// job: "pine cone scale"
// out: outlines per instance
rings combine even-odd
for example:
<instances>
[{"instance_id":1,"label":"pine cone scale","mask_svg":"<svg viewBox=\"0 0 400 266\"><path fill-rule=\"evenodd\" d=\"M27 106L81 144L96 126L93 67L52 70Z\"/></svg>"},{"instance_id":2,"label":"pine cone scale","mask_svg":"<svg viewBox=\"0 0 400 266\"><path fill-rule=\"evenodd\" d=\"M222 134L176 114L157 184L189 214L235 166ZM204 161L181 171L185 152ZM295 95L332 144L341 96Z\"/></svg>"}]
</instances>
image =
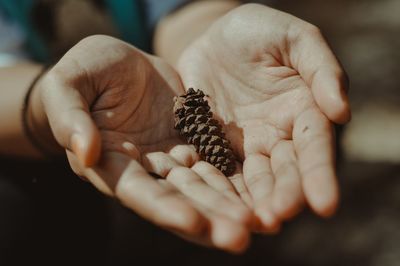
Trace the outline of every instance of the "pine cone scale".
<instances>
[{"instance_id":1,"label":"pine cone scale","mask_svg":"<svg viewBox=\"0 0 400 266\"><path fill-rule=\"evenodd\" d=\"M235 170L235 157L230 146L229 141L225 139L225 135L222 131L222 128L218 121L212 118L212 114L204 93L200 90L195 90L191 87L185 95L174 98L175 103L174 107L175 121L175 129L179 130L181 135L185 137L187 142L194 145L201 158L214 166L227 176L231 175Z\"/></svg>"}]
</instances>

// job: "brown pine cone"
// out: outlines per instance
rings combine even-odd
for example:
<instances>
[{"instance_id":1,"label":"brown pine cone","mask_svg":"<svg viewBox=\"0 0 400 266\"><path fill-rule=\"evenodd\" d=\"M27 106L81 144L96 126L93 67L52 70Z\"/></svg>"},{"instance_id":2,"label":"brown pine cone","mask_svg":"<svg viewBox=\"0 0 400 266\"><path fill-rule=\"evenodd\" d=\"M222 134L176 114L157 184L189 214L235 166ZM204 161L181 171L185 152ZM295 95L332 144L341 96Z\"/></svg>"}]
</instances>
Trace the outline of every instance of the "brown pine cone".
<instances>
[{"instance_id":1,"label":"brown pine cone","mask_svg":"<svg viewBox=\"0 0 400 266\"><path fill-rule=\"evenodd\" d=\"M218 168L221 172L227 176L231 175L236 170L235 157L230 146L230 142L225 139L225 135L222 131L222 128L218 121L212 118L212 113L209 106L204 94L201 90L195 90L191 87L186 94L175 98L174 99L175 103L174 107L175 121L175 129L179 130L181 135L185 137L188 143L194 145L201 158Z\"/></svg>"}]
</instances>

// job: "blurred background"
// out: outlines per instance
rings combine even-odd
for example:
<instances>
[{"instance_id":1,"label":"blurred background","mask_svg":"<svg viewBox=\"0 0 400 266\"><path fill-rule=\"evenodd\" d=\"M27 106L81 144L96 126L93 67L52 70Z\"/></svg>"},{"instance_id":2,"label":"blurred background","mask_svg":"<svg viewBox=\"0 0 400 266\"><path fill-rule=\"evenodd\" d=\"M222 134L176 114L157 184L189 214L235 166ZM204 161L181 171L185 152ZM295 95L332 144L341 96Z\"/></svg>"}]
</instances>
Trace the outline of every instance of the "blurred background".
<instances>
[{"instance_id":1,"label":"blurred background","mask_svg":"<svg viewBox=\"0 0 400 266\"><path fill-rule=\"evenodd\" d=\"M105 199L90 186L76 185L82 183L77 179L71 180L70 171L65 164L58 165L16 164L5 159L0 161L1 172L10 175L20 175L30 169L32 174L25 180L21 180L1 186L0 201L15 198L15 205L9 210L0 205L0 213L8 213L16 218L9 221L20 221L20 224L5 225L0 222L1 226L18 229L3 232L0 239L13 239L4 246L0 246L0 254L6 254L9 261L37 260L59 265L102 265L107 262L111 265L138 265L138 260L147 261L146 266L158 262L176 265L267 265L298 266L306 265L345 266L400 266L400 45L400 0L277 0L273 1L258 1L295 15L320 27L349 74L351 84L350 91L353 113L353 121L341 130L340 155L338 162L342 199L341 206L334 219L324 220L306 211L293 221L285 224L281 233L275 236L256 236L249 251L239 257L194 246L143 221L111 200ZM61 183L65 191L48 192ZM90 193L91 200L83 202L78 199ZM16 246L24 253L12 253ZM56 175L57 179L41 178ZM65 217L70 210L75 215ZM59 173L63 166L65 175ZM21 183L15 189L15 182Z\"/></svg>"},{"instance_id":2,"label":"blurred background","mask_svg":"<svg viewBox=\"0 0 400 266\"><path fill-rule=\"evenodd\" d=\"M261 239L254 244L253 250L261 251L265 254L274 253L276 265L374 265L389 266L400 265L400 103L400 0L280 0L275 2L274 7L295 15L320 27L345 68L350 78L350 96L354 118L343 130L341 138L341 156L339 160L339 171L342 193L341 207L338 213L332 220L324 221L306 213L283 228L282 234L276 237L277 243L272 240L268 246L264 246ZM253 265L268 265L258 261Z\"/></svg>"}]
</instances>

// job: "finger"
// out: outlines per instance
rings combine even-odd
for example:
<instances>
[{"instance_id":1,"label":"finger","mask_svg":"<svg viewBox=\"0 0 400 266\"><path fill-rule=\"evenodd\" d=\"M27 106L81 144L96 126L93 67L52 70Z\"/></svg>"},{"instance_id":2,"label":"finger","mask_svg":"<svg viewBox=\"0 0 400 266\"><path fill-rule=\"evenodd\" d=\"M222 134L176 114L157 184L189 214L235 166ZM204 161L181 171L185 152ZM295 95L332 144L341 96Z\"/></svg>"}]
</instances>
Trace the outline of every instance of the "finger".
<instances>
[{"instance_id":1,"label":"finger","mask_svg":"<svg viewBox=\"0 0 400 266\"><path fill-rule=\"evenodd\" d=\"M211 238L212 242L215 246L226 250L231 252L238 253L244 251L249 244L250 240L250 234L248 229L243 225L230 220L224 217L215 215L214 217L208 217L211 221Z\"/></svg>"},{"instance_id":2,"label":"finger","mask_svg":"<svg viewBox=\"0 0 400 266\"><path fill-rule=\"evenodd\" d=\"M178 190L189 198L203 206L207 209L231 219L241 224L246 225L250 223L251 217L247 208L243 207L243 205L239 205L232 201L221 193L215 190L202 180L200 176L190 169L182 166L178 166L171 169L166 179L179 189Z\"/></svg>"},{"instance_id":3,"label":"finger","mask_svg":"<svg viewBox=\"0 0 400 266\"><path fill-rule=\"evenodd\" d=\"M255 222L255 218L253 214L237 193L233 185L226 177L223 173L209 163L202 161L198 161L191 169L196 173L211 187L215 190L222 194L234 203L238 208L242 208L241 212L243 216L240 220L245 224L250 227L254 227Z\"/></svg>"},{"instance_id":4,"label":"finger","mask_svg":"<svg viewBox=\"0 0 400 266\"><path fill-rule=\"evenodd\" d=\"M238 253L242 252L248 246L250 237L249 234L249 230L237 223L225 217L211 211L207 209L195 202L191 202L194 207L207 219L207 223L200 235L192 235L184 234L179 231L173 230L171 231L184 239L194 243L208 247L213 247L225 250L229 252ZM170 182L160 178L158 181L162 186L172 189L175 187Z\"/></svg>"},{"instance_id":5,"label":"finger","mask_svg":"<svg viewBox=\"0 0 400 266\"><path fill-rule=\"evenodd\" d=\"M156 174L164 178L166 178L170 171L175 167L177 167L182 166L169 155L163 152L151 152L153 153L148 153L143 156L142 160L142 164L145 169L149 172L155 173Z\"/></svg>"},{"instance_id":6,"label":"finger","mask_svg":"<svg viewBox=\"0 0 400 266\"><path fill-rule=\"evenodd\" d=\"M236 170L234 174L228 177L227 177L234 187L236 191L240 196L240 197L243 201L248 207L252 207L253 205L253 201L249 191L245 183L244 178L242 171L243 166L239 163L236 163Z\"/></svg>"},{"instance_id":7,"label":"finger","mask_svg":"<svg viewBox=\"0 0 400 266\"><path fill-rule=\"evenodd\" d=\"M286 141L284 140L275 145L271 153L271 165L275 178L275 184L273 189L272 202L273 211L278 216L280 220L286 220L292 217L300 211L304 203L304 198L299 170L297 167L297 160L292 141Z\"/></svg>"},{"instance_id":8,"label":"finger","mask_svg":"<svg viewBox=\"0 0 400 266\"><path fill-rule=\"evenodd\" d=\"M326 116L332 121L338 123L345 123L349 121L351 117L350 107L347 95L348 87L348 79L346 74L321 33L315 26L310 25L297 31L293 36L290 52L291 61L295 68L300 74L312 91L315 99L318 105Z\"/></svg>"},{"instance_id":9,"label":"finger","mask_svg":"<svg viewBox=\"0 0 400 266\"><path fill-rule=\"evenodd\" d=\"M256 216L260 219L265 232L274 232L279 230L280 223L275 213L274 213L271 205L272 195L274 184L274 179L270 164L270 159L264 155L257 153L259 154L251 154L246 157L243 167L245 183L252 197Z\"/></svg>"},{"instance_id":10,"label":"finger","mask_svg":"<svg viewBox=\"0 0 400 266\"><path fill-rule=\"evenodd\" d=\"M102 142L102 153L106 153L110 151L113 152L118 152L126 155L132 159L139 161L142 161L141 154L139 147L132 142L126 134L114 131L106 130L100 130L100 134Z\"/></svg>"},{"instance_id":11,"label":"finger","mask_svg":"<svg viewBox=\"0 0 400 266\"><path fill-rule=\"evenodd\" d=\"M131 160L128 156L117 153L109 153L103 157L97 166L93 168L86 168L85 176L101 191L116 197L126 206L144 218L157 225L170 230L175 230L187 235L197 236L202 233L207 224L207 219L202 215L184 198L179 196L175 189L163 186L155 179L151 177L143 167L136 160Z\"/></svg>"},{"instance_id":12,"label":"finger","mask_svg":"<svg viewBox=\"0 0 400 266\"><path fill-rule=\"evenodd\" d=\"M302 176L303 189L307 200L315 212L322 216L329 216L333 214L337 206L339 198L338 191L338 187L336 179L334 155L334 142L332 125L324 115L315 109L311 109L302 113L296 120L294 124L293 139L296 152L298 156L298 163L300 172Z\"/></svg>"},{"instance_id":13,"label":"finger","mask_svg":"<svg viewBox=\"0 0 400 266\"><path fill-rule=\"evenodd\" d=\"M202 237L196 237L185 235L178 232L177 234L187 240L204 246L211 247L215 247L229 252L236 253L241 253L248 247L250 240L250 234L248 229L242 225L236 223L229 219L225 217L221 216L205 211L204 214L208 218L209 222L209 228L205 232Z\"/></svg>"},{"instance_id":14,"label":"finger","mask_svg":"<svg viewBox=\"0 0 400 266\"><path fill-rule=\"evenodd\" d=\"M192 167L196 162L200 160L200 158L194 147L190 145L177 145L169 151L169 155L176 161L180 164L187 167Z\"/></svg>"},{"instance_id":15,"label":"finger","mask_svg":"<svg viewBox=\"0 0 400 266\"><path fill-rule=\"evenodd\" d=\"M214 189L222 193L230 199L238 204L242 204L243 202L237 194L235 189L233 185L226 177L223 173L216 168L210 164L204 161L200 161L195 163L191 169L196 173L209 185Z\"/></svg>"},{"instance_id":16,"label":"finger","mask_svg":"<svg viewBox=\"0 0 400 266\"><path fill-rule=\"evenodd\" d=\"M86 177L84 173L84 169L75 154L70 151L66 150L66 153L69 164L74 173L80 178L84 181L88 182L89 181Z\"/></svg>"},{"instance_id":17,"label":"finger","mask_svg":"<svg viewBox=\"0 0 400 266\"><path fill-rule=\"evenodd\" d=\"M73 151L84 166L91 166L95 164L99 158L101 147L100 138L100 134L90 115L89 110L88 103L77 89L70 87L66 84L52 75L47 77L43 81L42 98L45 111L48 117L50 126L58 143L65 148Z\"/></svg>"}]
</instances>

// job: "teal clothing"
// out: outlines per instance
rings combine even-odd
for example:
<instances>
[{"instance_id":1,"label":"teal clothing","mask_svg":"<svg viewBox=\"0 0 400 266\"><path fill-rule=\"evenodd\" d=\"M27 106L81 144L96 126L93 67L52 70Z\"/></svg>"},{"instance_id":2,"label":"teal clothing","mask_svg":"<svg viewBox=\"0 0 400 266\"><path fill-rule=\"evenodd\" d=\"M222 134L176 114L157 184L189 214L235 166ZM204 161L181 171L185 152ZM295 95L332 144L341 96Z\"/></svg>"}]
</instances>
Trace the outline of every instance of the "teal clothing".
<instances>
[{"instance_id":1,"label":"teal clothing","mask_svg":"<svg viewBox=\"0 0 400 266\"><path fill-rule=\"evenodd\" d=\"M0 7L6 17L16 22L24 31L26 35L26 47L32 55L33 59L43 62L48 61L49 59L43 40L41 39L39 35L32 26L30 19L30 12L32 8L33 1L29 0L16 0L12 1L6 0L0 0Z\"/></svg>"},{"instance_id":2,"label":"teal clothing","mask_svg":"<svg viewBox=\"0 0 400 266\"><path fill-rule=\"evenodd\" d=\"M187 1L183 0L165 0L161 1L151 0L102 0L103 5L111 16L115 27L119 33L119 37L123 40L130 43L143 50L149 51L151 48L150 42L152 29L154 26L154 21L158 20L161 16L177 7L179 5ZM16 23L23 31L26 38L25 43L25 47L29 55L35 60L41 62L48 62L50 59L49 50L45 41L33 24L31 18L31 13L36 0L0 0L0 16L3 15L7 19L11 20Z\"/></svg>"}]
</instances>

